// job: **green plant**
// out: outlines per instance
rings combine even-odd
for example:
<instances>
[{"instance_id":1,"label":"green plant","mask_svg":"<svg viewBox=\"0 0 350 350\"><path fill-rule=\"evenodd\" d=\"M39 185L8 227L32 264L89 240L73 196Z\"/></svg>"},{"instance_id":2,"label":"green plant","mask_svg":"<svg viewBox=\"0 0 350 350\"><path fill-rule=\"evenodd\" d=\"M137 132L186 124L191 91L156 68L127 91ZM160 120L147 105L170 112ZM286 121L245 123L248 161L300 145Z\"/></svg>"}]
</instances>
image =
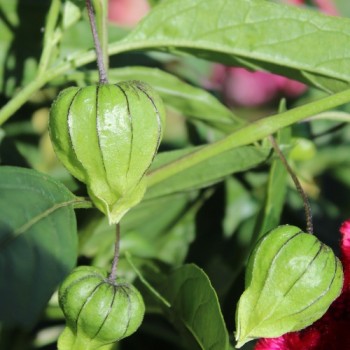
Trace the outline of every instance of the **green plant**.
<instances>
[{"instance_id":1,"label":"green plant","mask_svg":"<svg viewBox=\"0 0 350 350\"><path fill-rule=\"evenodd\" d=\"M77 264L102 268L119 277L136 286L145 300L146 316L138 332L110 346L119 349L148 348L232 350L236 304L244 289L242 276L248 257L259 238L283 222L301 227L305 221L300 198L291 182L285 165L299 180L311 202L317 239L310 235L319 245L321 240L333 247L335 239L332 234L349 209L347 198L350 192L349 131L350 73L348 69L350 19L325 16L317 12L262 0L171 0L153 1L150 13L131 32L106 23L107 0L93 0L97 27L93 38L100 37L101 49L92 49L91 34L83 0L56 0L31 3L17 0L0 3L0 16L5 19L0 24L0 74L2 107L0 111L0 254L0 349L54 349L64 326L64 315L59 307L56 290ZM219 95L202 87L211 67L209 61L275 73L306 83L310 90L300 98L251 109L227 108ZM126 88L133 109L137 104L137 149L125 158L130 129L123 148L117 140L97 147L81 114L86 116L94 105L92 121L119 104L119 89L112 107L104 92L119 87ZM313 141L313 151L305 158L295 154L295 138ZM103 99L102 106L74 98L76 93ZM339 284L321 311L309 316L310 322L320 317L339 290ZM60 162L55 158L47 129L49 109L55 99L50 120L50 134ZM134 95L135 85L147 91L142 102ZM97 156L102 148L109 161L103 167ZM276 327L276 333L254 334L254 337L280 334L287 329ZM83 161L74 155L79 146L88 160ZM163 132L163 110L158 94L166 107L166 126ZM119 238L112 223L120 223L121 230L119 259ZM71 126L68 115L85 125ZM339 0L344 12L349 11L348 2ZM122 177L129 165L131 177L126 181ZM121 167L112 169L113 158ZM151 135L145 132L146 126L155 132ZM309 216L306 232L312 226ZM295 247L295 254L305 254ZM84 173L86 161L90 171ZM135 80L143 83L121 83ZM97 57L99 70L94 69ZM280 162L284 155L289 162Z\"/></svg>"}]
</instances>

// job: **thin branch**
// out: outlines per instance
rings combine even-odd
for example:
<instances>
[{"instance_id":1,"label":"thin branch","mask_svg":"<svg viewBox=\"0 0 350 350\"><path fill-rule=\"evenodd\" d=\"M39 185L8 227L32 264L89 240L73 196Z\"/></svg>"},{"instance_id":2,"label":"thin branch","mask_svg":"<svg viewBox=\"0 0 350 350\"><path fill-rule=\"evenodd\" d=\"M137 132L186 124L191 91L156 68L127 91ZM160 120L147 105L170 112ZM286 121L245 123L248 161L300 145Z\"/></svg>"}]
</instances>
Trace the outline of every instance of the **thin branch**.
<instances>
[{"instance_id":1,"label":"thin branch","mask_svg":"<svg viewBox=\"0 0 350 350\"><path fill-rule=\"evenodd\" d=\"M302 198L303 202L306 219L306 231L311 234L313 234L313 229L312 216L311 207L307 196L301 185L299 180L289 165L287 160L282 152L279 147L275 139L271 134L269 137L270 143L271 141L272 146L282 162L292 179L298 191Z\"/></svg>"}]
</instances>

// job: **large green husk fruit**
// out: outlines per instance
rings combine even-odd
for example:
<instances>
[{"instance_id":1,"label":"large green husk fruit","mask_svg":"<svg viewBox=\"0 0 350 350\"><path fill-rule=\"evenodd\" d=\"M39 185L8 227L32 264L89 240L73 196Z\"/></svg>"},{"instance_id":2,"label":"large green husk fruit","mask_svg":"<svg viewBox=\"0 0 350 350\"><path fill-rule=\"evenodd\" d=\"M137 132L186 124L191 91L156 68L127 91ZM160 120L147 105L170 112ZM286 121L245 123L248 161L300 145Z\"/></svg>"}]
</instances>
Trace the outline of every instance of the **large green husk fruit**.
<instances>
[{"instance_id":1,"label":"large green husk fruit","mask_svg":"<svg viewBox=\"0 0 350 350\"><path fill-rule=\"evenodd\" d=\"M50 113L49 130L54 149L58 157L72 175L87 185L88 192L95 205L108 216L110 223L118 223L124 214L143 198L146 188L145 174L151 164L158 149L162 136L165 119L165 111L161 99L149 85L138 81L127 81L116 84L105 84L80 88L76 87L67 88L61 92L53 104Z\"/></svg>"},{"instance_id":2,"label":"large green husk fruit","mask_svg":"<svg viewBox=\"0 0 350 350\"><path fill-rule=\"evenodd\" d=\"M236 331L237 349L252 339L263 337L268 338L277 337L288 332L300 330L310 325L324 314L332 303L340 294L343 282L343 273L341 263L335 256L331 249L318 240L314 235L303 233L298 227L285 225L278 227L267 234L258 242L249 259L246 274L246 288L239 301L236 314Z\"/></svg>"},{"instance_id":3,"label":"large green husk fruit","mask_svg":"<svg viewBox=\"0 0 350 350\"><path fill-rule=\"evenodd\" d=\"M101 269L89 266L82 266L75 269L64 281L59 290L59 303L64 313L66 320L66 327L60 337L58 343L58 350L87 350L100 349L106 350L112 348L114 343L130 335L136 331L142 322L145 311L145 306L141 295L135 287L125 282L118 280L114 281L110 281L107 276L107 272Z\"/></svg>"}]
</instances>

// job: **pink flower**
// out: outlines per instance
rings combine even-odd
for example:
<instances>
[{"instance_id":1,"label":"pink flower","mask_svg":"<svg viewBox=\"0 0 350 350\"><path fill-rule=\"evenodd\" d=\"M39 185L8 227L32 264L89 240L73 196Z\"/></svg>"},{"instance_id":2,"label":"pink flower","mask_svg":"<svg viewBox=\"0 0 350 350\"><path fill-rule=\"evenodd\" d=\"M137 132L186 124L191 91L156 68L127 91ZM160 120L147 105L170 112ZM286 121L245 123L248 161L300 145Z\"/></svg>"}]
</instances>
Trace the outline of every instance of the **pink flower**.
<instances>
[{"instance_id":1,"label":"pink flower","mask_svg":"<svg viewBox=\"0 0 350 350\"><path fill-rule=\"evenodd\" d=\"M214 65L211 77L206 85L210 88L220 90L227 105L232 106L241 106L254 107L268 104L277 100L282 97L291 98L297 98L307 90L307 86L301 83L284 77L269 73L259 71L253 72L242 68L234 67L225 67L221 65ZM337 10L331 0L313 0L314 4L322 11L330 15L338 15ZM288 4L295 5L304 5L306 0L280 0Z\"/></svg>"},{"instance_id":2,"label":"pink flower","mask_svg":"<svg viewBox=\"0 0 350 350\"><path fill-rule=\"evenodd\" d=\"M238 105L241 106L259 106L271 102L281 96L292 98L297 97L304 92L307 88L304 84L291 80L287 78L270 73L258 71L254 73L243 68L233 67L225 67L221 65L214 65L212 78L211 81L211 87L217 88L221 89L225 102L230 106Z\"/></svg>"},{"instance_id":3,"label":"pink flower","mask_svg":"<svg viewBox=\"0 0 350 350\"><path fill-rule=\"evenodd\" d=\"M332 0L313 0L314 3L318 9L326 14L333 16L338 16L339 14L338 10L337 9Z\"/></svg>"},{"instance_id":4,"label":"pink flower","mask_svg":"<svg viewBox=\"0 0 350 350\"><path fill-rule=\"evenodd\" d=\"M305 0L281 0L284 2L288 4L295 5L303 5L305 4Z\"/></svg>"},{"instance_id":5,"label":"pink flower","mask_svg":"<svg viewBox=\"0 0 350 350\"><path fill-rule=\"evenodd\" d=\"M342 237L340 245L341 251L341 259L344 271L344 283L342 293L333 303L324 316L312 325L298 332L288 333L277 338L267 338L259 340L255 347L255 350L343 350L350 349L350 220L346 220L341 226L340 231Z\"/></svg>"},{"instance_id":6,"label":"pink flower","mask_svg":"<svg viewBox=\"0 0 350 350\"><path fill-rule=\"evenodd\" d=\"M141 18L145 16L149 12L150 8L149 4L147 0L109 0L109 4L108 17L110 21L115 23L121 26L127 27L131 27L137 24Z\"/></svg>"},{"instance_id":7,"label":"pink flower","mask_svg":"<svg viewBox=\"0 0 350 350\"><path fill-rule=\"evenodd\" d=\"M312 0L313 4L321 11L329 15L336 16L340 15L335 5L334 4L334 0ZM306 2L306 0L281 0L284 2L288 4L297 5L304 5Z\"/></svg>"}]
</instances>

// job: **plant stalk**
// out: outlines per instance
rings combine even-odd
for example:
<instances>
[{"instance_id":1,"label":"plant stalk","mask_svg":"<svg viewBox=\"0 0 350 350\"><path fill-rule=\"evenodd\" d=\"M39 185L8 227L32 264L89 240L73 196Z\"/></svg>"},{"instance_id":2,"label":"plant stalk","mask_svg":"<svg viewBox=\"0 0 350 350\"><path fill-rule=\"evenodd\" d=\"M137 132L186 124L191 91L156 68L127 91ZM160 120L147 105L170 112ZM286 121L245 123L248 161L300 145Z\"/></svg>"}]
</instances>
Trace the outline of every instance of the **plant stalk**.
<instances>
[{"instance_id":1,"label":"plant stalk","mask_svg":"<svg viewBox=\"0 0 350 350\"><path fill-rule=\"evenodd\" d=\"M107 74L106 69L104 62L104 57L99 38L96 23L95 15L91 0L86 0L86 5L88 12L90 24L94 42L97 59L97 63L99 74L99 80L100 84L107 84L108 82Z\"/></svg>"},{"instance_id":2,"label":"plant stalk","mask_svg":"<svg viewBox=\"0 0 350 350\"><path fill-rule=\"evenodd\" d=\"M116 235L115 246L114 255L112 263L111 271L109 275L108 279L110 283L115 283L115 282L117 275L117 269L119 260L120 246L120 223L116 224Z\"/></svg>"},{"instance_id":3,"label":"plant stalk","mask_svg":"<svg viewBox=\"0 0 350 350\"><path fill-rule=\"evenodd\" d=\"M287 159L286 158L279 147L275 139L272 135L271 136L270 134L269 139L275 151L282 162L287 171L291 177L295 185L297 190L302 198L305 213L306 221L306 232L313 234L313 230L312 213L310 203L306 193L305 192L298 178L288 163Z\"/></svg>"},{"instance_id":4,"label":"plant stalk","mask_svg":"<svg viewBox=\"0 0 350 350\"><path fill-rule=\"evenodd\" d=\"M52 53L62 35L58 35L55 31L61 8L62 3L61 0L52 0L49 11L47 16L44 35L43 44L43 50L40 59L38 67L38 71L37 76L41 76L44 75L50 62L52 59Z\"/></svg>"},{"instance_id":5,"label":"plant stalk","mask_svg":"<svg viewBox=\"0 0 350 350\"><path fill-rule=\"evenodd\" d=\"M109 67L108 43L108 24L107 20L108 12L108 0L92 0L95 12L95 15L97 31L100 42L104 65L105 67Z\"/></svg>"}]
</instances>

